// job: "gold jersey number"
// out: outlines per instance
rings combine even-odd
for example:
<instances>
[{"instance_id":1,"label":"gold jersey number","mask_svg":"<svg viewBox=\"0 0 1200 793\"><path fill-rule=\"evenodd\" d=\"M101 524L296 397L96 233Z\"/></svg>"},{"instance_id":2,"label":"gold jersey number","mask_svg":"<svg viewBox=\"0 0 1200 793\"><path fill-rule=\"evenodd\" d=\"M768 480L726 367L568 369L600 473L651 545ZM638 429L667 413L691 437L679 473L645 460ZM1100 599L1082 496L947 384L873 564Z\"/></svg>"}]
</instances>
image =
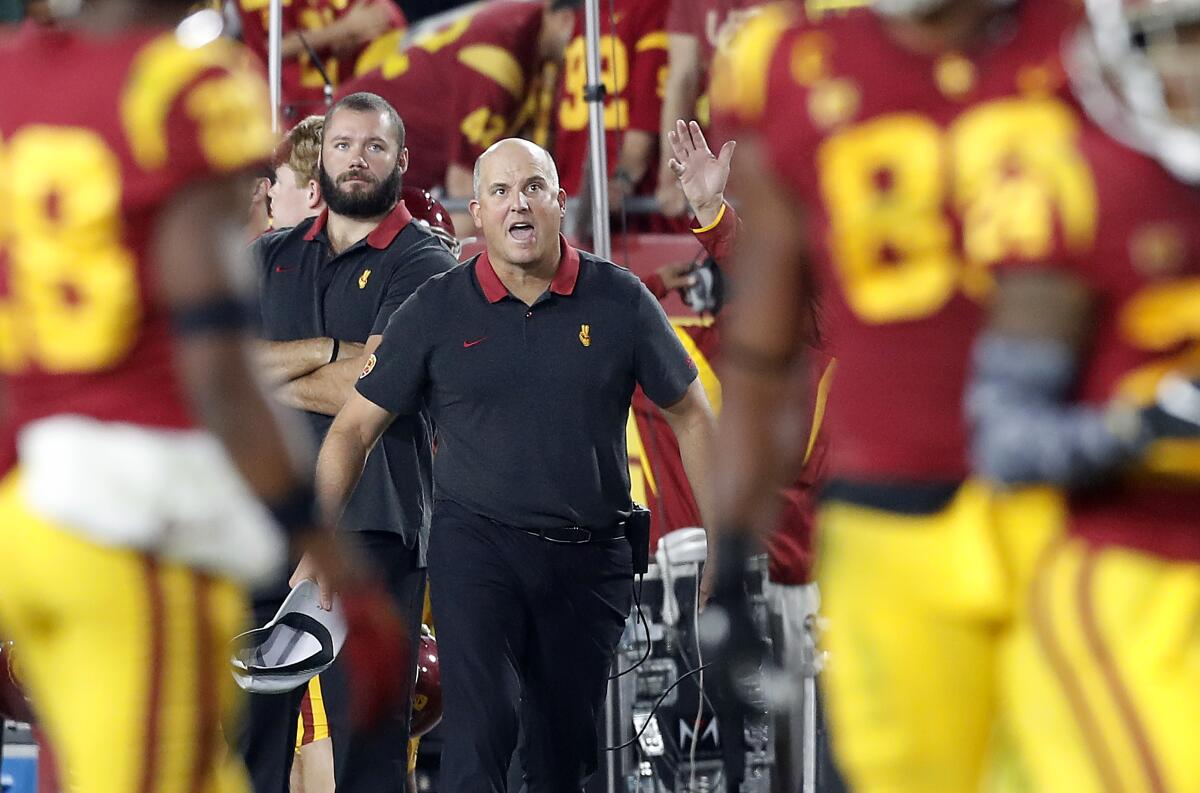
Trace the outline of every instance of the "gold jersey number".
<instances>
[{"instance_id":1,"label":"gold jersey number","mask_svg":"<svg viewBox=\"0 0 1200 793\"><path fill-rule=\"evenodd\" d=\"M54 374L93 372L114 366L127 354L135 340L141 314L135 256L122 244L121 207L122 182L118 158L99 135L88 129L30 125L5 142L0 140L0 277L8 286L0 295L0 372L21 373L33 366Z\"/></svg>"},{"instance_id":2,"label":"gold jersey number","mask_svg":"<svg viewBox=\"0 0 1200 793\"><path fill-rule=\"evenodd\" d=\"M1052 254L1058 232L1070 247L1089 246L1095 233L1097 200L1090 169L1075 145L1079 123L1071 111L1055 100L1007 98L978 105L965 112L945 131L928 118L914 113L889 114L854 126L827 139L817 152L821 193L829 216L832 257L850 307L863 322L878 324L920 319L933 315L960 291L977 300L991 291L990 266L1008 257L1040 258ZM961 241L950 218L961 220Z\"/></svg>"},{"instance_id":3,"label":"gold jersey number","mask_svg":"<svg viewBox=\"0 0 1200 793\"><path fill-rule=\"evenodd\" d=\"M612 35L600 36L599 50L601 54L601 80L605 88L607 98L604 117L605 128L609 130L621 130L627 128L629 121L629 101L622 96L629 82L629 60L627 47L621 39ZM559 109L559 126L566 131L579 131L587 126L589 113L588 104L584 95L587 83L586 43L583 37L575 37L564 54L564 80L566 96Z\"/></svg>"}]
</instances>

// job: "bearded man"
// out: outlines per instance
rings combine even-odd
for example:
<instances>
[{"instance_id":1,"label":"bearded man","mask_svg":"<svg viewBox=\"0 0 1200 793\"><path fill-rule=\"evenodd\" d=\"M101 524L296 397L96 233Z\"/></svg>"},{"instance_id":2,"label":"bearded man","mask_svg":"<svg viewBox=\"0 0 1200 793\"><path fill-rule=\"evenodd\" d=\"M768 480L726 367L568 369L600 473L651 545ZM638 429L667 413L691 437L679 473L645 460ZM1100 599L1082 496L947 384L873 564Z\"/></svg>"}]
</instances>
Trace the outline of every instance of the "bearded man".
<instances>
[{"instance_id":1,"label":"bearded man","mask_svg":"<svg viewBox=\"0 0 1200 793\"><path fill-rule=\"evenodd\" d=\"M262 339L257 360L279 403L302 412L319 442L381 339L390 315L429 277L455 267L455 259L425 225L414 222L399 194L408 161L402 120L391 105L375 94L359 93L340 99L326 114L317 176L326 210L292 228L263 236L253 246L260 264ZM407 625L409 639L418 638L425 580L425 553L432 501L431 424L418 413L392 423L374 450L338 524L378 569ZM366 735L352 730L347 704L353 684L338 661L321 679L333 750L337 789L400 792L405 789L406 770L402 748L408 742L411 691L381 727ZM252 696L249 728L241 745L258 793L286 790L303 688L286 696ZM274 613L287 589L282 582L256 599L256 617L263 623ZM316 574L306 557L286 584L293 585ZM394 670L411 689L411 669ZM321 581L327 601L332 591Z\"/></svg>"}]
</instances>

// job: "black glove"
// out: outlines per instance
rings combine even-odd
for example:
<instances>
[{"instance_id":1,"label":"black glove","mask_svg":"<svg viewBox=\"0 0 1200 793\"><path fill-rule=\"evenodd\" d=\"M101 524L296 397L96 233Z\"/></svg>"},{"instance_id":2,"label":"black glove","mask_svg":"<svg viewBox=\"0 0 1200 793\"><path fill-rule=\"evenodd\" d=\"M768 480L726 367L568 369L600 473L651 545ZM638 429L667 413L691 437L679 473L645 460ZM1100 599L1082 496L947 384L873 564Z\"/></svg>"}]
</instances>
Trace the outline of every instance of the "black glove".
<instances>
[{"instance_id":1,"label":"black glove","mask_svg":"<svg viewBox=\"0 0 1200 793\"><path fill-rule=\"evenodd\" d=\"M712 595L701 616L699 630L704 656L717 683L716 707L722 730L727 791L738 791L745 775L745 757L742 738L746 718L752 707L748 689L752 679L761 672L767 660L767 645L754 620L744 580L751 547L750 535L742 533L721 533L716 556L717 571Z\"/></svg>"},{"instance_id":2,"label":"black glove","mask_svg":"<svg viewBox=\"0 0 1200 793\"><path fill-rule=\"evenodd\" d=\"M1167 374L1159 383L1154 402L1140 411L1141 422L1151 441L1166 439L1191 439L1200 438L1200 380L1188 379L1176 374Z\"/></svg>"}]
</instances>

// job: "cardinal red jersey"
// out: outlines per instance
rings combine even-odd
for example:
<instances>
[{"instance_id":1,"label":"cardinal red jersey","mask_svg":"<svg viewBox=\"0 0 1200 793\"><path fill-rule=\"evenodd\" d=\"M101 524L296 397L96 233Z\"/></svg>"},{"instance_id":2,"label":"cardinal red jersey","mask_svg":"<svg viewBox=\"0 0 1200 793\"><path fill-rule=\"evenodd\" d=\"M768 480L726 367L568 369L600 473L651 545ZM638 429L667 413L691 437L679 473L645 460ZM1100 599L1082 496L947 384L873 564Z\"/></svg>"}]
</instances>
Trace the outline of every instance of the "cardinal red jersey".
<instances>
[{"instance_id":1,"label":"cardinal red jersey","mask_svg":"<svg viewBox=\"0 0 1200 793\"><path fill-rule=\"evenodd\" d=\"M658 136L667 61L667 38L664 27L666 12L665 5L658 0L614 0L611 7L606 3L602 4L599 47L601 59L601 77L606 89L605 121L608 176L615 171L623 131L636 130ZM577 195L582 190L584 166L587 155L589 106L584 96L587 79L587 62L583 15L581 10L577 15L575 34L565 52L562 80L559 87L555 155L562 187L570 195ZM635 190L637 194L653 194L656 171L652 166Z\"/></svg>"},{"instance_id":2,"label":"cardinal red jersey","mask_svg":"<svg viewBox=\"0 0 1200 793\"><path fill-rule=\"evenodd\" d=\"M813 536L817 492L823 481L828 444L821 422L829 380L833 373L832 365L822 354L813 354L812 382L823 384L816 394L816 408L803 466L795 482L779 491L778 517L767 545L769 579L777 583L791 585L808 583L811 579L814 550ZM673 431L658 408L638 389L634 394L632 408L641 447L632 454L631 465L650 469L641 471L651 512L651 548L665 534L677 529L703 525ZM681 327L702 354L691 353L702 374L718 362L718 329L710 325L689 325Z\"/></svg>"},{"instance_id":3,"label":"cardinal red jersey","mask_svg":"<svg viewBox=\"0 0 1200 793\"><path fill-rule=\"evenodd\" d=\"M524 125L537 97L537 82L542 71L538 45L544 5L536 0L498 0L479 6L473 6L435 28L415 35L413 41L404 49L393 53L377 68L342 86L339 96L363 90L379 94L394 106L404 121L410 158L404 184L428 189L443 184L447 167L452 163L471 169L477 156L498 139L512 135Z\"/></svg>"},{"instance_id":4,"label":"cardinal red jersey","mask_svg":"<svg viewBox=\"0 0 1200 793\"><path fill-rule=\"evenodd\" d=\"M1054 244L1053 219L1079 188L1057 167L1060 159L1072 156L1078 125L1064 92L1059 43L1078 20L1079 10L1064 0L1021 2L1006 23L993 25L987 42L971 52L928 57L900 49L887 35L883 22L868 9L832 14L815 23L804 20L798 6L786 2L765 8L746 22L714 70L713 99L731 138L744 131L763 140L771 166L798 201L797 218L806 217L814 250L824 343L838 363L837 383L824 419L831 439L829 477L868 483L955 483L967 477L966 434L961 405L969 351L983 317L982 303L993 284L988 265L1015 251L1048 254ZM1073 240L1085 239L1096 219L1085 210L1065 213Z\"/></svg>"},{"instance_id":5,"label":"cardinal red jersey","mask_svg":"<svg viewBox=\"0 0 1200 793\"><path fill-rule=\"evenodd\" d=\"M809 377L813 386L812 420L801 470L794 484L779 491L779 515L767 545L770 581L791 586L810 582L814 553L814 524L817 490L824 480L828 441L823 426L823 416L835 365L822 351L812 350ZM640 466L652 512L651 533L652 548L663 534L682 528L703 524L682 460L675 435L659 409L638 389L634 395L632 407L638 433L638 444L631 457L631 469ZM712 370L719 357L719 323L677 323L677 332L685 332L703 384L715 409L719 409L720 389ZM727 274L739 224L734 208L726 204L711 226L692 229L708 255L718 261ZM660 278L654 274L646 279L647 286L661 300L667 295Z\"/></svg>"},{"instance_id":6,"label":"cardinal red jersey","mask_svg":"<svg viewBox=\"0 0 1200 793\"><path fill-rule=\"evenodd\" d=\"M1193 377L1200 375L1200 192L1173 179L1158 163L1115 142L1093 126L1085 134L1083 166L1094 175L1094 194L1081 196L1099 205L1094 245L1083 249L1067 247L1048 261L1081 277L1092 290L1092 335L1079 368L1078 400L1101 408L1114 397L1137 404L1150 404L1163 374L1174 371ZM1200 560L1200 440L1155 442L1140 463L1119 480L1070 496L1072 528L1096 543L1125 545L1172 558ZM1026 267L1025 261L1009 261L1004 268ZM1045 268L1048 260L1031 261L1034 266Z\"/></svg>"},{"instance_id":7,"label":"cardinal red jersey","mask_svg":"<svg viewBox=\"0 0 1200 793\"><path fill-rule=\"evenodd\" d=\"M282 62L281 91L288 118L296 122L310 114L325 114L325 79L320 72L322 68L334 88L351 77L357 58L369 44L341 51L318 53L320 68L307 51ZM282 34L285 38L291 32L309 33L325 28L348 13L359 0L283 0L281 10ZM237 0L244 43L266 64L268 55L269 0ZM406 23L403 14L392 0L374 0L388 10L394 30L402 30Z\"/></svg>"},{"instance_id":8,"label":"cardinal red jersey","mask_svg":"<svg viewBox=\"0 0 1200 793\"><path fill-rule=\"evenodd\" d=\"M6 422L0 445L10 447L14 433L32 420L62 413L162 427L187 427L193 425L173 362L174 346L167 311L156 296L149 250L155 220L173 194L186 184L266 161L272 148L265 83L246 67L242 48L224 39L197 48L161 32L144 30L105 38L30 27L0 44L0 68L9 76L0 107L0 303L0 391L4 393Z\"/></svg>"}]
</instances>

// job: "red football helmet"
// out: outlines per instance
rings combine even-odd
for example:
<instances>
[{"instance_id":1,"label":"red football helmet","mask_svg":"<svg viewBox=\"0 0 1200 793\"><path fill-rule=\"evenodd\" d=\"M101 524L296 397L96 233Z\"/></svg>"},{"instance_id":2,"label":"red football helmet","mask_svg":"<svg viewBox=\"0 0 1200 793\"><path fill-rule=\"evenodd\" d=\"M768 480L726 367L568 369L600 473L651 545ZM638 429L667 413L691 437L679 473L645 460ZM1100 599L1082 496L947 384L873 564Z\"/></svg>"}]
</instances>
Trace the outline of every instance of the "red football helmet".
<instances>
[{"instance_id":1,"label":"red football helmet","mask_svg":"<svg viewBox=\"0 0 1200 793\"><path fill-rule=\"evenodd\" d=\"M14 655L12 642L0 641L0 719L7 718L19 722L33 723L34 717L24 690L19 678L18 661Z\"/></svg>"},{"instance_id":2,"label":"red football helmet","mask_svg":"<svg viewBox=\"0 0 1200 793\"><path fill-rule=\"evenodd\" d=\"M413 697L413 708L411 716L411 737L419 737L429 732L440 722L443 714L443 705L440 681L440 666L436 639L427 626L422 625L422 633L417 658L416 679Z\"/></svg>"},{"instance_id":3,"label":"red football helmet","mask_svg":"<svg viewBox=\"0 0 1200 793\"><path fill-rule=\"evenodd\" d=\"M425 226L443 243L456 259L460 256L462 246L456 236L456 231L452 220L445 207L426 190L414 187L403 187L401 197L413 218Z\"/></svg>"}]
</instances>

